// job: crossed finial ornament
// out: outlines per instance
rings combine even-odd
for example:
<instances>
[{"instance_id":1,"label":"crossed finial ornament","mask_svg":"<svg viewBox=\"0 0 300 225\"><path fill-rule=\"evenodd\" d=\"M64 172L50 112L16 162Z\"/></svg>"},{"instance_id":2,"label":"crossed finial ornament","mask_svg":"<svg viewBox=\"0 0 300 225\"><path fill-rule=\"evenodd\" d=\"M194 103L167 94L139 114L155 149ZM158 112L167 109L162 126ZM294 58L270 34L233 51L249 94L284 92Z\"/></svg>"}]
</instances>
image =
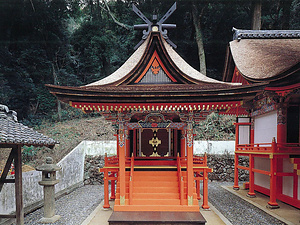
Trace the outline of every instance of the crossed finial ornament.
<instances>
[{"instance_id":1,"label":"crossed finial ornament","mask_svg":"<svg viewBox=\"0 0 300 225\"><path fill-rule=\"evenodd\" d=\"M167 33L167 29L169 29L176 28L176 24L164 24L164 23L176 9L176 1L172 6L162 18L157 22L157 15L153 15L153 22L150 21L133 3L133 11L147 24L144 24L134 25L134 29L144 30L143 31L143 35L142 40L133 48L136 49L146 40L151 31L157 32L159 31L167 42L174 48L178 47L168 38Z\"/></svg>"}]
</instances>

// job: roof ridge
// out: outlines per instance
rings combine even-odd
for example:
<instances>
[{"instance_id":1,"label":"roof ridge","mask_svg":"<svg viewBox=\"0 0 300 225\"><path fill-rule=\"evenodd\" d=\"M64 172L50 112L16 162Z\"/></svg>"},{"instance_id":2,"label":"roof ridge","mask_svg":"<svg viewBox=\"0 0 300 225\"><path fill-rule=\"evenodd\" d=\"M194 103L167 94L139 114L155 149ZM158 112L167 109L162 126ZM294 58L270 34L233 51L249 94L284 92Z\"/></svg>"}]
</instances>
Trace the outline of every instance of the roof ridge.
<instances>
[{"instance_id":1,"label":"roof ridge","mask_svg":"<svg viewBox=\"0 0 300 225\"><path fill-rule=\"evenodd\" d=\"M18 122L17 116L17 112L13 110L9 110L9 108L5 105L0 104L0 118L10 119L11 120L15 122Z\"/></svg>"},{"instance_id":2,"label":"roof ridge","mask_svg":"<svg viewBox=\"0 0 300 225\"><path fill-rule=\"evenodd\" d=\"M234 27L233 27L232 31L234 31L233 38L233 40L250 39L265 39L284 38L300 38L300 30L248 30L238 29Z\"/></svg>"}]
</instances>

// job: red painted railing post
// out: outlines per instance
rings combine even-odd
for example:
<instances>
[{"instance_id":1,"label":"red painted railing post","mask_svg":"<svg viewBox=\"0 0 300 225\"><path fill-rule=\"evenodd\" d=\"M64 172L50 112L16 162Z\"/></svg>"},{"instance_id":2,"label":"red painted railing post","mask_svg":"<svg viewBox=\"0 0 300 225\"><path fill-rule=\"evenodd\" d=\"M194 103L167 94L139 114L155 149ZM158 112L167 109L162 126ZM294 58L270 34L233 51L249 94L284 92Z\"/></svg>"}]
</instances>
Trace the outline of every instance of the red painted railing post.
<instances>
[{"instance_id":1,"label":"red painted railing post","mask_svg":"<svg viewBox=\"0 0 300 225\"><path fill-rule=\"evenodd\" d=\"M239 186L238 181L239 177L238 179L238 162L239 164L238 159L238 155L239 154L235 153L234 160L234 184L233 189L235 190L239 190Z\"/></svg>"},{"instance_id":2,"label":"red painted railing post","mask_svg":"<svg viewBox=\"0 0 300 225\"><path fill-rule=\"evenodd\" d=\"M203 172L203 203L202 208L204 209L208 209L210 208L208 204L208 176L207 169L204 169Z\"/></svg>"},{"instance_id":3,"label":"red painted railing post","mask_svg":"<svg viewBox=\"0 0 300 225\"><path fill-rule=\"evenodd\" d=\"M110 208L109 199L109 186L108 175L108 171L106 168L104 171L104 203L103 208Z\"/></svg>"},{"instance_id":4,"label":"red painted railing post","mask_svg":"<svg viewBox=\"0 0 300 225\"><path fill-rule=\"evenodd\" d=\"M113 200L115 199L115 180L111 180L111 195L110 199ZM111 174L114 176L112 177L115 177L115 173Z\"/></svg>"},{"instance_id":5,"label":"red painted railing post","mask_svg":"<svg viewBox=\"0 0 300 225\"><path fill-rule=\"evenodd\" d=\"M196 180L196 185L197 199L200 200L201 199L200 192L200 180Z\"/></svg>"},{"instance_id":6,"label":"red painted railing post","mask_svg":"<svg viewBox=\"0 0 300 225\"><path fill-rule=\"evenodd\" d=\"M279 206L277 202L276 201L276 193L277 195L276 186L276 159L274 159L274 154L270 155L270 189L270 201L268 203L267 207L273 209L279 208ZM273 141L272 144L273 146Z\"/></svg>"},{"instance_id":7,"label":"red painted railing post","mask_svg":"<svg viewBox=\"0 0 300 225\"><path fill-rule=\"evenodd\" d=\"M248 191L247 196L251 198L256 197L256 195L254 191L254 174L253 170L254 166L254 158L252 154L249 154L249 193Z\"/></svg>"},{"instance_id":8,"label":"red painted railing post","mask_svg":"<svg viewBox=\"0 0 300 225\"><path fill-rule=\"evenodd\" d=\"M134 165L134 157L132 153L131 162L131 168L130 173L129 188L129 205L132 205L133 191L133 181Z\"/></svg>"}]
</instances>

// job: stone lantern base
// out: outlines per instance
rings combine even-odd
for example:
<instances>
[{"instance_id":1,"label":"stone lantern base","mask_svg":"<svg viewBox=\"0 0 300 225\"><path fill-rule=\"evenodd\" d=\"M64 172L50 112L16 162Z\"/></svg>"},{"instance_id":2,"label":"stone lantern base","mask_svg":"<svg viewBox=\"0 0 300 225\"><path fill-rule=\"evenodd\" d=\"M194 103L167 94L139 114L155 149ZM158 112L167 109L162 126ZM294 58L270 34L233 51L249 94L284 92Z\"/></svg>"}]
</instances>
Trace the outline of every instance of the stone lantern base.
<instances>
[{"instance_id":1,"label":"stone lantern base","mask_svg":"<svg viewBox=\"0 0 300 225\"><path fill-rule=\"evenodd\" d=\"M44 217L39 220L39 223L53 223L60 219L62 217L59 215L54 215L53 217L49 218Z\"/></svg>"}]
</instances>

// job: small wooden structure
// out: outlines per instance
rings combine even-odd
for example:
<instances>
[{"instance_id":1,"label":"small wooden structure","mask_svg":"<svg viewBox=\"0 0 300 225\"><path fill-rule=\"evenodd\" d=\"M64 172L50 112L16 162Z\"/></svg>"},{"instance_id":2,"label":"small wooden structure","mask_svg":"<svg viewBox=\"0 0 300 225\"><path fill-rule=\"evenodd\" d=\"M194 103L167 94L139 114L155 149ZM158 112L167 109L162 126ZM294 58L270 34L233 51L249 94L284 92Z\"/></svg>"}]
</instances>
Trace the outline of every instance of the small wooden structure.
<instances>
[{"instance_id":1,"label":"small wooden structure","mask_svg":"<svg viewBox=\"0 0 300 225\"><path fill-rule=\"evenodd\" d=\"M0 218L16 218L16 224L20 225L24 224L23 195L22 197L22 156L21 149L23 145L32 146L42 146L53 147L57 142L52 139L45 136L22 124L17 122L17 114L15 111L9 110L7 106L3 105L0 105L0 150L4 148L12 149L10 153L3 171L0 178L0 193L5 183L15 183L16 214L12 215L0 215ZM7 179L7 175L13 162L15 169L15 178Z\"/></svg>"},{"instance_id":2,"label":"small wooden structure","mask_svg":"<svg viewBox=\"0 0 300 225\"><path fill-rule=\"evenodd\" d=\"M60 100L86 112L98 111L115 125L117 133L117 155L105 158L105 165L101 170L104 174L104 208L109 208L109 181L111 181L111 198L115 200L114 212L121 212L155 212L159 211L186 212L199 212L198 200L200 196L200 180L203 185L203 201L202 208L209 209L208 203L207 174L212 171L207 165L206 155L200 157L193 154L194 127L211 112L228 112L234 109L234 114L239 112L242 98L255 96L258 91L264 89L264 84L244 86L240 84L222 82L207 77L194 69L181 58L175 51L165 33L163 21L151 22L143 17L143 20L148 24L141 26L145 29L143 40L129 59L115 72L102 80L80 87L67 87L51 85L47 85L48 89ZM117 186L115 191L115 181Z\"/></svg>"},{"instance_id":3,"label":"small wooden structure","mask_svg":"<svg viewBox=\"0 0 300 225\"><path fill-rule=\"evenodd\" d=\"M248 118L237 118L236 129L235 168L235 178L234 189L238 189L238 169L248 170L250 176L248 197L255 197L255 190L270 196L268 207L273 208L278 208L277 199L299 208L300 206L300 119L300 31L269 31L235 30L234 39L229 45L224 77L224 81L240 82L246 85L250 85L262 83L267 83L266 88L254 97L247 99L243 105L248 113ZM238 161L241 156L249 157L249 167L239 165Z\"/></svg>"}]
</instances>

